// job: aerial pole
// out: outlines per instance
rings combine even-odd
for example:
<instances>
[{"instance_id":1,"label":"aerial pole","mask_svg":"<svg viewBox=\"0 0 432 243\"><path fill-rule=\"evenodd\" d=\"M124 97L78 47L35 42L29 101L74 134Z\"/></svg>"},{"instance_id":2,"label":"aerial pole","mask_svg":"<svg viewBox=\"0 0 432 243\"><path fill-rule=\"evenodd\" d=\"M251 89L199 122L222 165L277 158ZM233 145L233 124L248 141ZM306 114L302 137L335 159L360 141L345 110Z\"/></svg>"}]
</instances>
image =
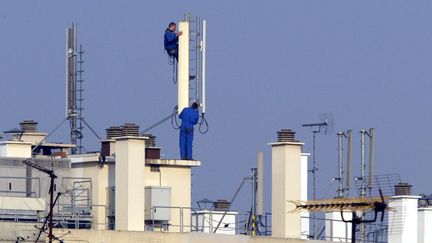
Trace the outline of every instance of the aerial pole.
<instances>
[{"instance_id":1,"label":"aerial pole","mask_svg":"<svg viewBox=\"0 0 432 243\"><path fill-rule=\"evenodd\" d=\"M325 134L327 131L328 126L333 126L333 121L329 121L326 116L323 122L315 123L304 124L301 126L305 127L309 127L313 129L312 132L313 136L312 149L312 169L308 171L311 172L313 177L313 192L312 199L316 201L317 181L317 173L318 169L316 163L316 135L320 133L323 129ZM312 214L313 228L313 239L317 239L318 235L318 231L316 215L315 213Z\"/></svg>"},{"instance_id":2,"label":"aerial pole","mask_svg":"<svg viewBox=\"0 0 432 243\"><path fill-rule=\"evenodd\" d=\"M343 139L345 135L345 133L343 132L339 132L337 133L338 139L338 176L336 179L338 182L337 197L342 199L344 191L343 186Z\"/></svg>"},{"instance_id":3,"label":"aerial pole","mask_svg":"<svg viewBox=\"0 0 432 243\"><path fill-rule=\"evenodd\" d=\"M84 100L83 94L84 90L83 83L84 82L83 75L83 66L84 62L83 57L84 51L81 44L78 50L77 37L77 26L76 22L72 22L72 27L66 28L66 110L65 119L69 121L70 127L70 142L76 146L70 150L72 154L82 153L84 147L82 142L84 125L88 127L91 132L100 140L101 140L100 136L95 131L86 121L83 116L83 112L84 108L83 104Z\"/></svg>"},{"instance_id":4,"label":"aerial pole","mask_svg":"<svg viewBox=\"0 0 432 243\"><path fill-rule=\"evenodd\" d=\"M352 171L352 130L349 130L345 133L347 133L347 159L346 174L346 178L345 180L346 184L345 191L347 191L347 192L351 189Z\"/></svg>"},{"instance_id":5,"label":"aerial pole","mask_svg":"<svg viewBox=\"0 0 432 243\"><path fill-rule=\"evenodd\" d=\"M77 145L78 134L77 111L77 25L74 21L71 27L66 29L66 116L70 124L70 140L72 144ZM77 149L76 147L71 149L71 154L76 154Z\"/></svg>"},{"instance_id":6,"label":"aerial pole","mask_svg":"<svg viewBox=\"0 0 432 243\"><path fill-rule=\"evenodd\" d=\"M371 191L373 186L374 168L374 153L375 135L375 130L374 128L370 128L368 133L367 134L369 137L369 167L368 184L369 194L371 194Z\"/></svg>"}]
</instances>

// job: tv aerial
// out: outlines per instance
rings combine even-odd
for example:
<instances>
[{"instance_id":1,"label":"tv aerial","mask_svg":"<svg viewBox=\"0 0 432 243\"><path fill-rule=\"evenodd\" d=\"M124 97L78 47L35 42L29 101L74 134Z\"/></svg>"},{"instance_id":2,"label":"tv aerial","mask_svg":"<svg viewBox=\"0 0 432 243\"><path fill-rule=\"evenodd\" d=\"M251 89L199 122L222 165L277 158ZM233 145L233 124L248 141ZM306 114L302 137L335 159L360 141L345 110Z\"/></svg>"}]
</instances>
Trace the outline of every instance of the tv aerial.
<instances>
[{"instance_id":1,"label":"tv aerial","mask_svg":"<svg viewBox=\"0 0 432 243\"><path fill-rule=\"evenodd\" d=\"M43 173L47 174L50 178L50 185L49 189L50 199L49 208L49 212L42 227L40 228L36 227L39 231L39 233L37 237L35 242L38 242L40 237L42 233L44 233L48 235L48 242L50 243L56 240L63 242L63 241L54 235L53 232L54 225L53 220L54 208L61 194L59 192L54 200L54 182L56 178L59 178L55 174L53 169L47 168L30 159L25 159L27 160L22 161L22 163ZM47 233L45 229L47 225L47 223L48 225L48 231Z\"/></svg>"},{"instance_id":2,"label":"tv aerial","mask_svg":"<svg viewBox=\"0 0 432 243\"><path fill-rule=\"evenodd\" d=\"M366 223L372 223L377 221L379 213L381 221L384 221L385 210L392 210L388 206L387 202L389 199L388 197L384 197L382 192L380 188L379 192L380 196L379 197L363 198L338 198L332 199L314 200L305 202L299 201L290 201L296 205L296 209L293 211L325 212L341 212L341 217L343 222L352 224L351 233L351 242L354 243L356 242L356 236L357 226ZM344 219L344 213L348 212L352 212L352 216L351 220ZM367 219L363 216L368 212L374 212L373 217Z\"/></svg>"},{"instance_id":3,"label":"tv aerial","mask_svg":"<svg viewBox=\"0 0 432 243\"><path fill-rule=\"evenodd\" d=\"M332 115L328 113L323 113L319 114L319 122L302 124L302 127L308 127L312 129L313 139L312 159L313 163L312 169L308 171L311 172L313 176L313 200L316 200L316 193L317 185L316 187L317 178L316 171L317 173L318 169L316 165L316 135L322 133L326 135L332 133L334 128L334 120ZM313 229L314 239L316 239L318 234L316 224L316 217L317 216L313 215Z\"/></svg>"}]
</instances>

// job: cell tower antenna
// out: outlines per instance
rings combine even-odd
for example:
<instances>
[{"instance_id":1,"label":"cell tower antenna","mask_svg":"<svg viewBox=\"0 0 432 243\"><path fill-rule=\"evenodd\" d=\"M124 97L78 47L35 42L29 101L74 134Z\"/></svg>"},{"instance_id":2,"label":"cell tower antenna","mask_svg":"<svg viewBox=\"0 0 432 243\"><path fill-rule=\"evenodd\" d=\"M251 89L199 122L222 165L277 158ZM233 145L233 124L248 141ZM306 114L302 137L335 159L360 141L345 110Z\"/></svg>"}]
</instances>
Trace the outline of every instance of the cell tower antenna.
<instances>
[{"instance_id":1,"label":"cell tower antenna","mask_svg":"<svg viewBox=\"0 0 432 243\"><path fill-rule=\"evenodd\" d=\"M83 140L83 133L84 125L88 127L93 134L100 140L101 140L100 136L89 125L84 118L83 114L84 108L84 98L83 94L84 92L83 81L84 83L83 75L84 71L83 66L84 62L83 58L84 52L82 45L80 45L78 50L77 37L77 26L76 22L72 22L72 27L66 28L66 118L70 124L70 139L72 144L76 145L76 147L71 149L71 154L82 153L84 148L82 138Z\"/></svg>"},{"instance_id":2,"label":"cell tower antenna","mask_svg":"<svg viewBox=\"0 0 432 243\"><path fill-rule=\"evenodd\" d=\"M70 135L71 143L77 145L78 133L78 123L77 116L78 118L77 101L77 25L74 21L71 28L66 28L66 116L69 121L70 125ZM72 154L76 154L78 148L72 148Z\"/></svg>"},{"instance_id":3,"label":"cell tower antenna","mask_svg":"<svg viewBox=\"0 0 432 243\"><path fill-rule=\"evenodd\" d=\"M320 122L314 123L310 123L302 124L303 127L307 127L312 128L313 140L312 160L313 162L312 169L308 171L311 172L313 176L313 200L316 200L317 180L317 173L318 169L316 165L316 135L321 133L328 134L333 130L334 125L334 121L332 116L326 113L322 114L320 114L319 118ZM316 216L314 213L312 217L313 221L313 238L317 240L318 232Z\"/></svg>"}]
</instances>

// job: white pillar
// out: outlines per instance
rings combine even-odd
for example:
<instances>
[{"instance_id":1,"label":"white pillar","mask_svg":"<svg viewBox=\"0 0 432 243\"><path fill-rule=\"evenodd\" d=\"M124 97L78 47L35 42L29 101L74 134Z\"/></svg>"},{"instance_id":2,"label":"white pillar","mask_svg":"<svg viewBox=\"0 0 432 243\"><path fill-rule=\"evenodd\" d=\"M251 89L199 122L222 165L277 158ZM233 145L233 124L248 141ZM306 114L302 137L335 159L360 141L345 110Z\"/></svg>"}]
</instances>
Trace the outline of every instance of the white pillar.
<instances>
[{"instance_id":1,"label":"white pillar","mask_svg":"<svg viewBox=\"0 0 432 243\"><path fill-rule=\"evenodd\" d=\"M418 211L418 243L428 243L432 242L432 232L431 228L432 224L432 207L427 207L429 208L419 208Z\"/></svg>"},{"instance_id":2,"label":"white pillar","mask_svg":"<svg viewBox=\"0 0 432 243\"><path fill-rule=\"evenodd\" d=\"M301 156L301 200L303 201L307 201L308 197L307 198L308 190L308 157L311 155L308 153L302 153ZM309 212L304 211L306 212L301 212L300 217L301 215L301 239L308 239L309 231L309 221L310 223L309 216Z\"/></svg>"},{"instance_id":3,"label":"white pillar","mask_svg":"<svg viewBox=\"0 0 432 243\"><path fill-rule=\"evenodd\" d=\"M145 167L145 142L143 137L120 137L115 139L116 143L115 174L115 230L140 231L144 231L145 221L144 213L145 207L144 175Z\"/></svg>"},{"instance_id":4,"label":"white pillar","mask_svg":"<svg viewBox=\"0 0 432 243\"><path fill-rule=\"evenodd\" d=\"M178 75L177 79L178 83L178 109L179 113L185 108L189 106L189 22L183 21L179 23L179 32L182 30L183 34L179 36L178 59Z\"/></svg>"},{"instance_id":5,"label":"white pillar","mask_svg":"<svg viewBox=\"0 0 432 243\"><path fill-rule=\"evenodd\" d=\"M418 205L418 199L421 197L415 196L407 196L395 196L391 198L388 206L394 210L389 211L388 222L388 243L416 243L418 231L417 227L418 219L417 209Z\"/></svg>"},{"instance_id":6,"label":"white pillar","mask_svg":"<svg viewBox=\"0 0 432 243\"><path fill-rule=\"evenodd\" d=\"M291 201L298 201L302 199L302 188L301 184L302 180L301 165L301 150L303 143L297 142L279 142L275 143L271 143L272 149L272 237L291 238L301 239L301 212L289 212L296 208L295 204L288 202Z\"/></svg>"}]
</instances>

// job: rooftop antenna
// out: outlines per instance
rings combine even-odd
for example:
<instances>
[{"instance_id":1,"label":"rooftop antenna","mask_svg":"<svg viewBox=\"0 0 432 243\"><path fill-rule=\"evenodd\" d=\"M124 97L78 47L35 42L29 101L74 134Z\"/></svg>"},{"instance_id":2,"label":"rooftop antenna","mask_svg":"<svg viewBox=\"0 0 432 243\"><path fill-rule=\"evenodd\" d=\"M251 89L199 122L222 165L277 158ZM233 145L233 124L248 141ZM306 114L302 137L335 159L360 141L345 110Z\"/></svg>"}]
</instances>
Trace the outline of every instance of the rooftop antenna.
<instances>
[{"instance_id":1,"label":"rooftop antenna","mask_svg":"<svg viewBox=\"0 0 432 243\"><path fill-rule=\"evenodd\" d=\"M357 239L356 238L357 227L358 225L362 226L366 223L372 223L377 221L379 213L381 217L380 218L383 222L385 214L385 211L389 210L386 200L388 201L388 198L384 197L382 192L383 191L379 190L379 197L369 198L342 198L330 199L316 200L304 202L291 202L297 205L294 211L303 210L314 212L341 212L341 217L343 222L350 223L352 224L351 231L351 242L355 243ZM345 212L352 212L352 219L347 221L344 217ZM364 216L368 212L373 212L374 214L373 218L369 219L365 219Z\"/></svg>"},{"instance_id":2,"label":"rooftop antenna","mask_svg":"<svg viewBox=\"0 0 432 243\"><path fill-rule=\"evenodd\" d=\"M338 181L337 193L337 197L339 198L343 198L344 196L344 192L349 190L351 181L351 164L352 134L351 130L349 130L345 132L341 131L337 133L338 139L338 176L332 180ZM347 161L347 165L344 172L343 161L343 155L344 147L343 142L345 138L347 140L346 147ZM343 175L345 171L347 175L345 179L344 179ZM346 182L346 186L344 186L344 181Z\"/></svg>"},{"instance_id":3,"label":"rooftop antenna","mask_svg":"<svg viewBox=\"0 0 432 243\"><path fill-rule=\"evenodd\" d=\"M88 123L86 121L83 116L83 112L84 108L83 104L84 100L83 94L84 90L83 85L84 80L83 77L83 66L84 62L83 57L84 51L81 44L78 50L77 37L77 23L73 22L71 27L66 29L66 120L68 120L70 124L70 137L72 145L73 144L77 146L71 149L71 154L82 153L83 151L83 145L82 141L83 137L83 129L85 124L100 141L101 139Z\"/></svg>"},{"instance_id":4,"label":"rooftop antenna","mask_svg":"<svg viewBox=\"0 0 432 243\"><path fill-rule=\"evenodd\" d=\"M308 171L311 172L313 176L313 200L316 200L316 192L317 188L316 184L317 180L317 173L318 169L316 165L316 135L321 133L328 134L330 133L334 126L334 120L332 116L327 113L324 113L319 115L319 119L320 121L316 123L312 123L302 124L303 127L308 127L312 128L313 140L313 145L312 158L313 164L312 169ZM315 212L312 217L313 219L313 239L317 239L318 233L317 222Z\"/></svg>"},{"instance_id":5,"label":"rooftop antenna","mask_svg":"<svg viewBox=\"0 0 432 243\"><path fill-rule=\"evenodd\" d=\"M345 191L349 191L351 189L352 171L352 132L353 131L349 130L346 132L347 140L347 155L346 153L347 158L346 177L345 183L346 181Z\"/></svg>"},{"instance_id":6,"label":"rooftop antenna","mask_svg":"<svg viewBox=\"0 0 432 243\"><path fill-rule=\"evenodd\" d=\"M77 25L74 21L71 27L66 29L66 116L69 121L70 125L70 135L71 143L77 145L77 138L81 136L78 134L77 123L77 86L77 68L76 66L77 62L76 58L77 54ZM72 154L76 154L78 148L72 148L71 150Z\"/></svg>"},{"instance_id":7,"label":"rooftop antenna","mask_svg":"<svg viewBox=\"0 0 432 243\"><path fill-rule=\"evenodd\" d=\"M188 73L189 75L189 89L188 93L185 91L182 92L183 96L187 93L188 97L188 105L192 100L196 100L200 105L201 115L200 113L199 128L199 132L203 134L207 133L208 129L208 123L205 117L206 109L206 33L207 27L205 19L198 16L192 17L192 14L185 14L185 21L188 22L189 50L189 59L187 59L189 67ZM179 71L183 64L184 60L179 57ZM182 106L180 100L180 93L179 95L179 103L178 108L180 113L182 110ZM185 101L185 98L181 99ZM179 84L181 86L180 81Z\"/></svg>"},{"instance_id":8,"label":"rooftop antenna","mask_svg":"<svg viewBox=\"0 0 432 243\"><path fill-rule=\"evenodd\" d=\"M374 142L375 132L374 128L370 128L368 131L364 130L360 130L360 147L361 151L360 156L360 173L361 171L360 177L354 178L358 181L360 181L359 192L359 197L366 197L367 191L371 192L374 174ZM369 139L369 173L366 177L366 163L365 159L366 135Z\"/></svg>"},{"instance_id":9,"label":"rooftop antenna","mask_svg":"<svg viewBox=\"0 0 432 243\"><path fill-rule=\"evenodd\" d=\"M31 160L24 160L23 163L30 167L40 171L46 174L50 177L50 185L49 189L50 199L49 212L46 220L43 225L39 230L40 230L39 234L35 242L38 242L40 236L44 231L46 234L45 229L46 224L48 221L48 235L49 243L53 242L53 240L57 238L53 234L52 229L53 231L53 212L54 206L58 199L60 195L60 193L59 192L55 200L54 199L54 181L57 177L54 172L53 169L50 169L46 168L39 164Z\"/></svg>"}]
</instances>

